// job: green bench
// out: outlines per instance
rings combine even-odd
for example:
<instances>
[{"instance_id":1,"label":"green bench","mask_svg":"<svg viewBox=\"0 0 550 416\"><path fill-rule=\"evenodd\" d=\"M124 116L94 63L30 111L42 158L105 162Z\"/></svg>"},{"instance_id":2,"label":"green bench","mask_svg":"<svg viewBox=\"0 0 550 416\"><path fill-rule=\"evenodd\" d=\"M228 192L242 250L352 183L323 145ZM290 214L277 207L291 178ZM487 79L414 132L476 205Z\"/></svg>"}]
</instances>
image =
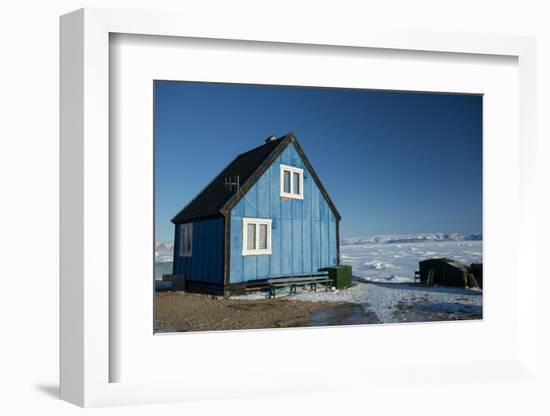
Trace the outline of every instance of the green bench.
<instances>
[{"instance_id":1,"label":"green bench","mask_svg":"<svg viewBox=\"0 0 550 416\"><path fill-rule=\"evenodd\" d=\"M311 291L317 291L318 285L324 285L325 290L329 290L333 284L333 280L329 277L328 272L318 272L298 277L300 276L296 276L288 278L284 277L278 278L271 278L267 280L269 291L269 298L276 298L277 294L288 289L289 294L297 293L296 292L297 287L309 286Z\"/></svg>"}]
</instances>

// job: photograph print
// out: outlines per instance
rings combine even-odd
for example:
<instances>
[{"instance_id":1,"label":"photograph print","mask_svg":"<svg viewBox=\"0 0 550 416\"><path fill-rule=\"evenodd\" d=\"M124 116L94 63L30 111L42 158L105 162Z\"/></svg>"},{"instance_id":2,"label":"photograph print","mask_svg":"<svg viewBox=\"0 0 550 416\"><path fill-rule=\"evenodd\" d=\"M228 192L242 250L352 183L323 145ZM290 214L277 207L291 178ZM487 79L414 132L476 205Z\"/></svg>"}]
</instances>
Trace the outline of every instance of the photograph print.
<instances>
[{"instance_id":1,"label":"photograph print","mask_svg":"<svg viewBox=\"0 0 550 416\"><path fill-rule=\"evenodd\" d=\"M475 320L482 320L482 198L482 95L469 94L156 80L154 84L154 266L154 332L183 332Z\"/></svg>"}]
</instances>

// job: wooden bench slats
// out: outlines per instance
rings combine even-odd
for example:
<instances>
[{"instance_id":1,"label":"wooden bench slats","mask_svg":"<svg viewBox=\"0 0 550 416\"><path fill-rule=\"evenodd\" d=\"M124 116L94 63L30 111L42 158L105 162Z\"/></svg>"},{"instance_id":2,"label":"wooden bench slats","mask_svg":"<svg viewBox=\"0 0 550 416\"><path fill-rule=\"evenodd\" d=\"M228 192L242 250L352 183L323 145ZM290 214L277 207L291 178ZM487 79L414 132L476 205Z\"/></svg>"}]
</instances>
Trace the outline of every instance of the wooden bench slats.
<instances>
[{"instance_id":1,"label":"wooden bench slats","mask_svg":"<svg viewBox=\"0 0 550 416\"><path fill-rule=\"evenodd\" d=\"M289 288L289 294L296 293L297 286L305 286L310 285L311 290L317 291L317 284L324 284L327 291L330 288L333 282L332 279L326 276L314 276L310 277L295 278L285 279L274 279L270 282L268 279L269 287L269 298L276 298L277 292L287 287Z\"/></svg>"},{"instance_id":2,"label":"wooden bench slats","mask_svg":"<svg viewBox=\"0 0 550 416\"><path fill-rule=\"evenodd\" d=\"M320 280L327 279L328 274L325 274L321 275L311 276L305 275L301 277L281 278L271 278L267 279L267 283L269 284L276 283L290 283L306 281L316 281Z\"/></svg>"}]
</instances>

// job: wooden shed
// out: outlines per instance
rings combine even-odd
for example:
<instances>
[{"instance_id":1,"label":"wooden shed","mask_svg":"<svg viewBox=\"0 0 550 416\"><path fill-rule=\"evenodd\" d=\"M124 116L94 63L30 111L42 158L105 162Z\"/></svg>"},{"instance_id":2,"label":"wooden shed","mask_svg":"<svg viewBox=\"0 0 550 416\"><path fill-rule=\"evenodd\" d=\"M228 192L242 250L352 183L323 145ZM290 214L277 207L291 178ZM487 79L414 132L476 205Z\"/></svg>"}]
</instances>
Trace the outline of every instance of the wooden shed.
<instances>
[{"instance_id":1,"label":"wooden shed","mask_svg":"<svg viewBox=\"0 0 550 416\"><path fill-rule=\"evenodd\" d=\"M325 267L339 265L339 222L341 217L293 133L278 138L272 135L260 146L239 155L171 220L175 225L175 235L173 273L184 277L186 290L225 294L239 292L264 281L280 278L313 276Z\"/></svg>"},{"instance_id":2,"label":"wooden shed","mask_svg":"<svg viewBox=\"0 0 550 416\"><path fill-rule=\"evenodd\" d=\"M435 258L424 260L419 262L419 268L420 280L422 284L429 285L437 284L447 286L466 287L468 283L468 270L466 266L450 258Z\"/></svg>"}]
</instances>

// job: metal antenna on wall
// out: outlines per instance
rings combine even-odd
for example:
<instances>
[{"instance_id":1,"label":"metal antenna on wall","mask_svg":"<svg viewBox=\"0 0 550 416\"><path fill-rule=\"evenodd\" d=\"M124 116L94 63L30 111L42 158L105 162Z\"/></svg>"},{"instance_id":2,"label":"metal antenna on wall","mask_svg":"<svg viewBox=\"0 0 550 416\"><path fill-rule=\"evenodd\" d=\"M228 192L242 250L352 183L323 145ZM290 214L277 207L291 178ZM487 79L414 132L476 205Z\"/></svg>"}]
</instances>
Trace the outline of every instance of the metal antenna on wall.
<instances>
[{"instance_id":1,"label":"metal antenna on wall","mask_svg":"<svg viewBox=\"0 0 550 416\"><path fill-rule=\"evenodd\" d=\"M240 177L241 176L238 175L234 176L226 176L225 179L225 186L226 190L233 191L237 193L241 192L243 197L256 209L257 209L253 201L249 200L246 196L246 194L242 193L241 189L240 188Z\"/></svg>"},{"instance_id":2,"label":"metal antenna on wall","mask_svg":"<svg viewBox=\"0 0 550 416\"><path fill-rule=\"evenodd\" d=\"M234 176L226 176L225 179L225 186L226 190L237 192L239 192L240 188L240 177L241 176L238 175Z\"/></svg>"}]
</instances>

